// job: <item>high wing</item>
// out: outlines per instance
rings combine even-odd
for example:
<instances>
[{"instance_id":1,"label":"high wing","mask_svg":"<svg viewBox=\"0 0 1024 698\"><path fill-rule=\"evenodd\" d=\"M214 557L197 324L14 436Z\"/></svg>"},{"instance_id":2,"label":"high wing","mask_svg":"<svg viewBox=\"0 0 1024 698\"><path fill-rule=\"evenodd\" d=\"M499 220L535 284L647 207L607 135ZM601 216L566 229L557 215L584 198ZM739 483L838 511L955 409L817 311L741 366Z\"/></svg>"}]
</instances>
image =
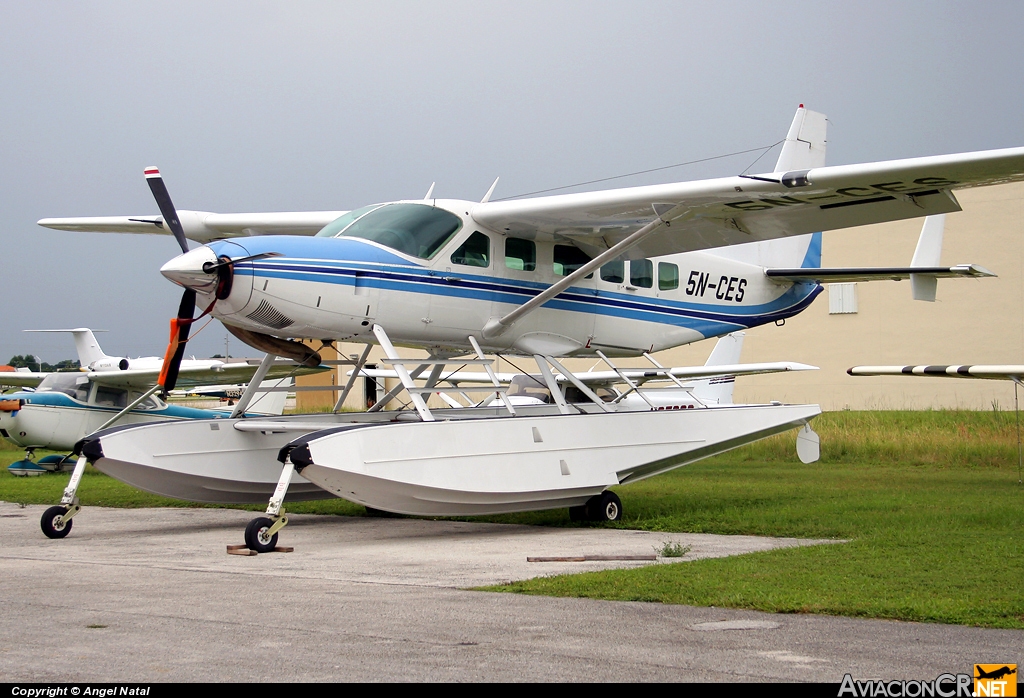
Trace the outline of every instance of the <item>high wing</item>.
<instances>
[{"instance_id":1,"label":"high wing","mask_svg":"<svg viewBox=\"0 0 1024 698\"><path fill-rule=\"evenodd\" d=\"M0 373L0 387L37 387L50 373L46 372L6 371Z\"/></svg>"},{"instance_id":2,"label":"high wing","mask_svg":"<svg viewBox=\"0 0 1024 698\"><path fill-rule=\"evenodd\" d=\"M967 378L1021 381L1024 376L1024 365L922 365L918 366L858 366L848 369L848 374L852 376L871 376L892 375L938 377Z\"/></svg>"},{"instance_id":3,"label":"high wing","mask_svg":"<svg viewBox=\"0 0 1024 698\"><path fill-rule=\"evenodd\" d=\"M818 370L815 366L793 362L765 362L757 363L684 367L639 369L620 369L621 375L613 371L596 371L573 373L576 378L589 385L607 385L623 383L623 376L637 383L642 384L651 381L670 381L669 375L683 379L700 379L723 376L751 375L782 372L813 370ZM491 381L487 373L475 372L455 372L449 375L441 377L439 381L457 384L468 383L477 383L491 386ZM363 369L359 374L376 378L398 378L397 374L394 370L384 369ZM511 373L495 373L500 383L506 384L519 374ZM556 371L555 378L560 383L569 382L569 379Z\"/></svg>"},{"instance_id":4,"label":"high wing","mask_svg":"<svg viewBox=\"0 0 1024 698\"><path fill-rule=\"evenodd\" d=\"M575 241L580 247L593 253L608 249L649 224L658 223L651 232L624 255L630 258L651 257L855 226L960 211L953 190L1024 180L1024 148L1004 149L861 164L826 167L697 181L477 204L471 212L475 220L494 229L521 236L549 235Z\"/></svg>"},{"instance_id":5,"label":"high wing","mask_svg":"<svg viewBox=\"0 0 1024 698\"><path fill-rule=\"evenodd\" d=\"M239 383L247 383L256 372L259 364L238 363L223 365L217 368L180 368L176 387L181 388L204 385ZM113 387L123 388L146 389L155 385L159 377L159 369L131 369L122 371L91 371L86 374L91 381ZM328 366L308 368L289 361L279 361L272 366L265 380L318 373L330 370Z\"/></svg>"},{"instance_id":6,"label":"high wing","mask_svg":"<svg viewBox=\"0 0 1024 698\"><path fill-rule=\"evenodd\" d=\"M225 238L261 235L313 235L326 225L347 212L335 211L249 213L224 214L199 211L177 210L186 238L202 243ZM38 225L59 230L76 231L172 235L171 231L164 224L162 216L158 215L58 218L45 218L38 221Z\"/></svg>"}]
</instances>

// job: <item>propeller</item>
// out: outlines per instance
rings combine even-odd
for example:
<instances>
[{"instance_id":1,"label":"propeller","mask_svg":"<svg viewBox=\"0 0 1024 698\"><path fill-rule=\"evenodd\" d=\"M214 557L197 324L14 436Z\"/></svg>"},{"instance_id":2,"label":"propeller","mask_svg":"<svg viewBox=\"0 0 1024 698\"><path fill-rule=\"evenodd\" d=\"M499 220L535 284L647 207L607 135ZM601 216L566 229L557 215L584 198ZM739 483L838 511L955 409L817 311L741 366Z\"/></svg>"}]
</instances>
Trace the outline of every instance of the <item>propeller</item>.
<instances>
[{"instance_id":1,"label":"propeller","mask_svg":"<svg viewBox=\"0 0 1024 698\"><path fill-rule=\"evenodd\" d=\"M175 387L191 324L198 318L193 318L196 305L196 291L186 288L182 296L176 317L170 320L170 337L158 381L164 397ZM163 179L157 167L147 167L144 171L145 177L161 212L164 222L171 231L184 254L189 251L188 243ZM199 317L201 318L211 311L217 298Z\"/></svg>"},{"instance_id":2,"label":"propeller","mask_svg":"<svg viewBox=\"0 0 1024 698\"><path fill-rule=\"evenodd\" d=\"M170 337L158 381L164 397L175 387L192 323L210 313L218 300L226 298L230 295L233 280L234 264L270 257L283 256L278 252L267 252L234 259L222 255L215 261L207 261L202 266L202 272L217 277L212 303L197 317L193 318L196 307L197 291L187 286L182 296L176 317L170 320ZM188 242L158 167L147 167L143 173L160 209L164 224L170 229L184 254L189 253ZM320 363L320 356L314 353L316 360L315 366ZM287 351L280 355L289 355ZM279 354L282 347L277 347ZM313 359L303 354L304 358Z\"/></svg>"}]
</instances>

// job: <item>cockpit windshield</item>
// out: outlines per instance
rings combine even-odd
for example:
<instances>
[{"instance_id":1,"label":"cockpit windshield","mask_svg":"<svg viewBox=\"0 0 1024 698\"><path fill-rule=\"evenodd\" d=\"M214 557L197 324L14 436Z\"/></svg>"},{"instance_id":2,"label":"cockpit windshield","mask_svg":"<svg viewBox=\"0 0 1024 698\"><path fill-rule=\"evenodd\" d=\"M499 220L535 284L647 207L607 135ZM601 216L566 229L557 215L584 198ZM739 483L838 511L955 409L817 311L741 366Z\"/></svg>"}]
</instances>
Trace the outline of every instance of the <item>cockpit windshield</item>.
<instances>
[{"instance_id":1,"label":"cockpit windshield","mask_svg":"<svg viewBox=\"0 0 1024 698\"><path fill-rule=\"evenodd\" d=\"M423 259L430 259L444 246L461 227L462 222L460 218L447 210L424 204L395 203L368 207L351 212L337 219L316 234L325 237L354 237L370 240L411 256Z\"/></svg>"},{"instance_id":2,"label":"cockpit windshield","mask_svg":"<svg viewBox=\"0 0 1024 698\"><path fill-rule=\"evenodd\" d=\"M315 234L318 237L335 237L346 228L350 226L353 222L367 213L380 207L383 204L375 204L354 210L344 214L327 225Z\"/></svg>"},{"instance_id":3,"label":"cockpit windshield","mask_svg":"<svg viewBox=\"0 0 1024 698\"><path fill-rule=\"evenodd\" d=\"M36 392L60 392L82 402L87 402L91 385L88 377L77 372L67 372L63 373L57 372L46 376L36 389Z\"/></svg>"}]
</instances>

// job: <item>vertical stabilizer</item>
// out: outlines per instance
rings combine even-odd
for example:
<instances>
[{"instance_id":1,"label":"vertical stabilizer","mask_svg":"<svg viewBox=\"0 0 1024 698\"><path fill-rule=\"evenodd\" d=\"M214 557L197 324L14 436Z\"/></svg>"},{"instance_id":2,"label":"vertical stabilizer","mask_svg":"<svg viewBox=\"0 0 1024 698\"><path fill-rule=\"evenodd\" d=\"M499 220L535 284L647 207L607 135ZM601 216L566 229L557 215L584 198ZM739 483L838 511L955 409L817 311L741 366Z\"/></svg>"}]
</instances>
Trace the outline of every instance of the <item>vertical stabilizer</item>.
<instances>
[{"instance_id":1,"label":"vertical stabilizer","mask_svg":"<svg viewBox=\"0 0 1024 698\"><path fill-rule=\"evenodd\" d=\"M102 351L92 330L88 328L76 328L74 329L36 330L26 330L26 332L52 332L71 333L74 339L81 368L88 368L97 361L102 359L117 358L108 356Z\"/></svg>"},{"instance_id":2,"label":"vertical stabilizer","mask_svg":"<svg viewBox=\"0 0 1024 698\"><path fill-rule=\"evenodd\" d=\"M692 394L705 404L732 404L735 376L719 376L704 380L695 381ZM731 365L740 363L743 342L745 335L742 331L720 337L704 366L712 366Z\"/></svg>"},{"instance_id":3,"label":"vertical stabilizer","mask_svg":"<svg viewBox=\"0 0 1024 698\"><path fill-rule=\"evenodd\" d=\"M245 412L271 416L282 416L286 403L288 391L258 392ZM260 388L290 387L294 385L294 378L287 377L285 378L264 381L260 384Z\"/></svg>"},{"instance_id":4,"label":"vertical stabilizer","mask_svg":"<svg viewBox=\"0 0 1024 698\"><path fill-rule=\"evenodd\" d=\"M788 133L774 171L780 173L812 169L825 166L826 144L826 118L824 114L808 110L801 104L797 111Z\"/></svg>"},{"instance_id":5,"label":"vertical stabilizer","mask_svg":"<svg viewBox=\"0 0 1024 698\"><path fill-rule=\"evenodd\" d=\"M938 267L940 262L944 231L945 213L926 217L914 255L911 262L911 267ZM936 298L937 286L937 278L933 276L927 276L911 273L910 277L914 300L934 302Z\"/></svg>"}]
</instances>

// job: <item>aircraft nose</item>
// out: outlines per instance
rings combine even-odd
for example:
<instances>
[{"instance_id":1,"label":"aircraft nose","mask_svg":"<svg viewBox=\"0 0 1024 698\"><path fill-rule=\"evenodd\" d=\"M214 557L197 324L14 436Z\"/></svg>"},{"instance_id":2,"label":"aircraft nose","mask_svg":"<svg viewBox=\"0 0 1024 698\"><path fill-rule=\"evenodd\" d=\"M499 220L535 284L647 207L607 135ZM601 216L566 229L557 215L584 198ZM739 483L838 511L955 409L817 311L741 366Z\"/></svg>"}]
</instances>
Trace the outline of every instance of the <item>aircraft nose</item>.
<instances>
[{"instance_id":1,"label":"aircraft nose","mask_svg":"<svg viewBox=\"0 0 1024 698\"><path fill-rule=\"evenodd\" d=\"M210 272L204 271L204 264L218 262L217 256L208 246L202 246L189 251L174 258L164 264L160 271L166 278L179 285L205 294L214 293L218 282L218 275L215 270Z\"/></svg>"}]
</instances>

